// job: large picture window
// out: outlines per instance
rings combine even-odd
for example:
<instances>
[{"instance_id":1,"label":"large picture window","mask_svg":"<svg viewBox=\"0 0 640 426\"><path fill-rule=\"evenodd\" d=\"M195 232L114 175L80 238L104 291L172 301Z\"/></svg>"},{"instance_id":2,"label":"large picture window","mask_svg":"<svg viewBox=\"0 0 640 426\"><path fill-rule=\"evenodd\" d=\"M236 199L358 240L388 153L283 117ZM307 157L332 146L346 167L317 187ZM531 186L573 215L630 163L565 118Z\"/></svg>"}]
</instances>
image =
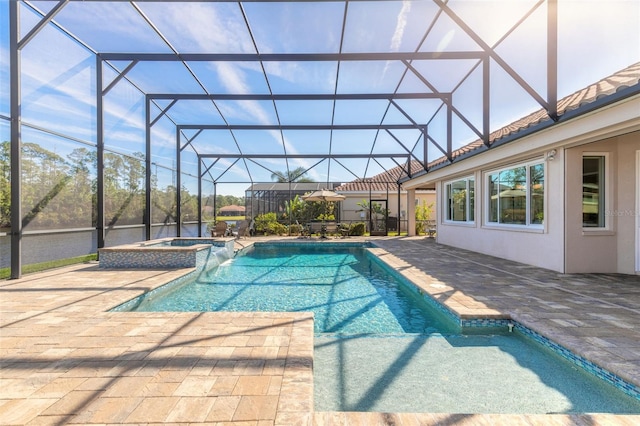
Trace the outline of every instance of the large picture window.
<instances>
[{"instance_id":1,"label":"large picture window","mask_svg":"<svg viewBox=\"0 0 640 426\"><path fill-rule=\"evenodd\" d=\"M602 155L585 155L583 159L582 184L582 213L583 227L588 228L605 228L605 171L606 157Z\"/></svg>"},{"instance_id":2,"label":"large picture window","mask_svg":"<svg viewBox=\"0 0 640 426\"><path fill-rule=\"evenodd\" d=\"M464 222L474 222L474 177L470 177L446 183L445 188L446 199L445 202L445 217L447 221Z\"/></svg>"},{"instance_id":3,"label":"large picture window","mask_svg":"<svg viewBox=\"0 0 640 426\"><path fill-rule=\"evenodd\" d=\"M544 222L544 202L545 184L544 179L545 167L543 162L533 162L489 173L487 177L488 211L487 222L491 224L498 224L528 226L541 226Z\"/></svg>"}]
</instances>

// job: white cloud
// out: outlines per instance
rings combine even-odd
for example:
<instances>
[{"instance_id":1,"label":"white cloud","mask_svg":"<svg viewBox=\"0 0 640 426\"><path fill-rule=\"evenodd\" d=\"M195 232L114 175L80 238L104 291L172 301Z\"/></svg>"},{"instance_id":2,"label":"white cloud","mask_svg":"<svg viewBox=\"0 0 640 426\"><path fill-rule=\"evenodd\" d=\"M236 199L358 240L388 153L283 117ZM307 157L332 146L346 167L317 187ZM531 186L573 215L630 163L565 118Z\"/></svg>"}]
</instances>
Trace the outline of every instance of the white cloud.
<instances>
[{"instance_id":1,"label":"white cloud","mask_svg":"<svg viewBox=\"0 0 640 426\"><path fill-rule=\"evenodd\" d=\"M130 4L119 2L115 3L101 2L71 2L56 16L55 20L97 51L118 51L139 52L142 48L155 51L168 51L167 47L150 27L143 20Z\"/></svg>"},{"instance_id":2,"label":"white cloud","mask_svg":"<svg viewBox=\"0 0 640 426\"><path fill-rule=\"evenodd\" d=\"M391 46L390 44L391 51L399 51L402 43L402 41L407 24L409 14L411 10L411 1L403 0L402 7L397 17L396 27L393 35L391 39ZM380 80L381 82L383 80L391 64L389 61L387 61L381 75Z\"/></svg>"},{"instance_id":3,"label":"white cloud","mask_svg":"<svg viewBox=\"0 0 640 426\"><path fill-rule=\"evenodd\" d=\"M391 42L391 47L390 45L392 51L399 51L407 24L409 14L411 10L411 1L404 0L402 7L399 14L398 14L396 26Z\"/></svg>"},{"instance_id":4,"label":"white cloud","mask_svg":"<svg viewBox=\"0 0 640 426\"><path fill-rule=\"evenodd\" d=\"M254 52L253 47L237 5L220 3L193 3L182 2L178 3L143 3L139 5L156 25L159 29L179 51L186 52Z\"/></svg>"},{"instance_id":5,"label":"white cloud","mask_svg":"<svg viewBox=\"0 0 640 426\"><path fill-rule=\"evenodd\" d=\"M234 64L227 62L218 62L215 66L226 89L231 93L243 94L250 93L250 89L245 80L245 74L242 68ZM269 114L262 107L257 101L245 101L235 103L241 108L234 111L228 109L223 113L238 116L251 116L259 124L273 124ZM288 154L297 154L297 152L289 142L285 136L284 138L278 130L272 130L268 132L279 146L283 144ZM310 174L313 179L319 178L313 169ZM306 167L311 167L310 163L302 159L301 162Z\"/></svg>"}]
</instances>

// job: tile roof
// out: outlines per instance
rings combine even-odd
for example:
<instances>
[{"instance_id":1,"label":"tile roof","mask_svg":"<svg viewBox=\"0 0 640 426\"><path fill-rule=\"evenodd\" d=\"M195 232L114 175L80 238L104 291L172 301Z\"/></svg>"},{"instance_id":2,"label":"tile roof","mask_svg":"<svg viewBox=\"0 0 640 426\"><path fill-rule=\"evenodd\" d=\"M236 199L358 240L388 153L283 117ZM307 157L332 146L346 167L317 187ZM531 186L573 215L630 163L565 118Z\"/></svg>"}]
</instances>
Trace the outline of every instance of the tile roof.
<instances>
[{"instance_id":1,"label":"tile roof","mask_svg":"<svg viewBox=\"0 0 640 426\"><path fill-rule=\"evenodd\" d=\"M640 61L601 80L559 100L557 104L558 115L561 116L569 112L630 87L640 85ZM350 191L368 191L371 184L371 191L386 191L388 186L389 192L398 191L397 181L408 177L403 169L406 165L402 167L398 166L369 179L359 179L339 186L334 189L339 192ZM543 108L490 133L489 140L490 146L504 139L544 122L552 120ZM484 142L479 139L452 152L452 160L472 152L484 148ZM445 155L427 164L429 168L446 165L449 161ZM420 162L413 160L410 165L412 174L418 173L422 174L424 170Z\"/></svg>"},{"instance_id":2,"label":"tile roof","mask_svg":"<svg viewBox=\"0 0 640 426\"><path fill-rule=\"evenodd\" d=\"M338 183L328 182L293 182L289 183L273 182L271 183L255 183L245 190L246 192L257 191L274 191L278 192L291 190L294 191L313 191L323 189L333 189Z\"/></svg>"},{"instance_id":3,"label":"tile roof","mask_svg":"<svg viewBox=\"0 0 640 426\"><path fill-rule=\"evenodd\" d=\"M559 117L569 112L630 87L640 85L640 61L623 69L603 79L559 100L556 105ZM493 145L505 137L514 135L541 123L551 120L546 110L542 108L491 133L489 137L489 146ZM482 140L477 140L452 152L452 160L472 151L482 148L484 144ZM447 157L443 156L428 164L429 168L448 162Z\"/></svg>"},{"instance_id":4,"label":"tile roof","mask_svg":"<svg viewBox=\"0 0 640 426\"><path fill-rule=\"evenodd\" d=\"M351 191L356 192L368 192L369 190L377 192L383 191L396 192L398 191L398 186L397 182L402 178L407 176L405 170L407 167L406 163L405 165L395 167L387 171L366 179L358 179L351 182L345 183L333 189L337 192L347 192ZM409 163L409 165L412 175L424 169L420 162L414 160Z\"/></svg>"},{"instance_id":5,"label":"tile roof","mask_svg":"<svg viewBox=\"0 0 640 426\"><path fill-rule=\"evenodd\" d=\"M229 206L222 207L220 208L220 212L233 211L245 211L245 207L244 206L232 205L227 205Z\"/></svg>"}]
</instances>

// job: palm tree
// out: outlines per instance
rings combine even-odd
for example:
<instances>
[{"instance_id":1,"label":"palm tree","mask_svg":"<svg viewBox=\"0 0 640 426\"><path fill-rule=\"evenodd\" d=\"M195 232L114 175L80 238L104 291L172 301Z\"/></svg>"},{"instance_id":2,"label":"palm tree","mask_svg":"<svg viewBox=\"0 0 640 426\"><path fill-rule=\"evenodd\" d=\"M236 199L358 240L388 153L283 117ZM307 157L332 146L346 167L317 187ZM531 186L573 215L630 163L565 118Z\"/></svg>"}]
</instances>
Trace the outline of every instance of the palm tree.
<instances>
[{"instance_id":1,"label":"palm tree","mask_svg":"<svg viewBox=\"0 0 640 426\"><path fill-rule=\"evenodd\" d=\"M298 167L292 170L288 170L285 172L276 172L272 173L271 178L273 180L280 183L295 182L314 182L312 178L306 177L307 170L303 167Z\"/></svg>"}]
</instances>

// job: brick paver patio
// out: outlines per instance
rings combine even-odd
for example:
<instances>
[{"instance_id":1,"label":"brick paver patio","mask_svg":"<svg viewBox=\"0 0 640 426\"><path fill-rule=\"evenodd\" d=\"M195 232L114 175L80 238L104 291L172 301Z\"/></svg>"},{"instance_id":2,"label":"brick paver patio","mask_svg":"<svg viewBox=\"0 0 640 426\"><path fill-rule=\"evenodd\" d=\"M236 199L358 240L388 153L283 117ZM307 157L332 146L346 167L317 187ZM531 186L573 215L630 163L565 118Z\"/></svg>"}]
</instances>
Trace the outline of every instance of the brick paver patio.
<instances>
[{"instance_id":1,"label":"brick paver patio","mask_svg":"<svg viewBox=\"0 0 640 426\"><path fill-rule=\"evenodd\" d=\"M411 413L313 413L313 326L311 313L153 313L107 312L110 308L184 274L186 270L162 271L130 270L126 271L102 270L94 264L69 267L0 282L0 424L199 424L274 425L340 424L349 425L399 424L405 425L462 424L640 424L640 416L592 415L483 415ZM463 317L510 317L638 385L640 381L640 281L638 277L585 275L567 276L443 246L421 237L375 239L378 255Z\"/></svg>"}]
</instances>

